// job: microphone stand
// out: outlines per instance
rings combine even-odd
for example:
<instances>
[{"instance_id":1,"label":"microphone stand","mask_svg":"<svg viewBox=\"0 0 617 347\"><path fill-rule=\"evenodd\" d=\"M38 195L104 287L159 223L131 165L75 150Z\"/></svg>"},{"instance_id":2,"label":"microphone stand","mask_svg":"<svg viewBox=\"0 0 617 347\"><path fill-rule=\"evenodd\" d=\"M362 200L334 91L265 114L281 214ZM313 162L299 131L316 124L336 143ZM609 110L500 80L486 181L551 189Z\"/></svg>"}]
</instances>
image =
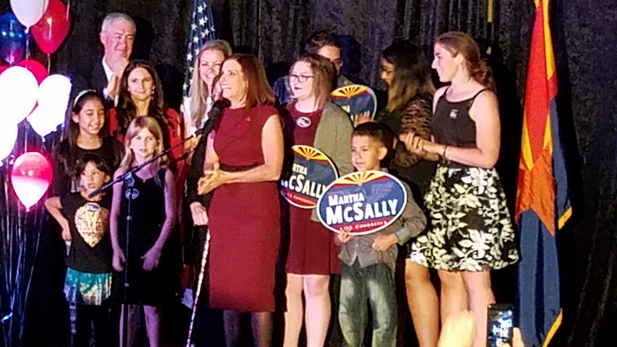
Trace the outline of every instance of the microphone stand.
<instances>
[{"instance_id":1,"label":"microphone stand","mask_svg":"<svg viewBox=\"0 0 617 347\"><path fill-rule=\"evenodd\" d=\"M135 180L133 176L137 172L146 166L162 157L178 147L204 133L206 129L205 125L204 128L197 131L194 134L171 147L162 151L162 152L137 166L129 170L112 181L95 191L89 194L89 198L95 196L112 186L123 181L128 189L122 194L128 199L127 210L125 240L125 259L126 259L124 272L123 303L122 338L122 347L128 347L128 305L129 271L129 259L130 234L132 218L131 205L131 201L136 197L134 187Z\"/></svg>"},{"instance_id":2,"label":"microphone stand","mask_svg":"<svg viewBox=\"0 0 617 347\"><path fill-rule=\"evenodd\" d=\"M191 347L195 345L191 343L193 330L197 307L201 292L207 260L209 248L210 239L210 235L209 230L206 229L206 239L204 245L200 267L200 272L198 276L198 281L195 294L195 299L193 300L191 316L188 333L187 340L185 347Z\"/></svg>"}]
</instances>

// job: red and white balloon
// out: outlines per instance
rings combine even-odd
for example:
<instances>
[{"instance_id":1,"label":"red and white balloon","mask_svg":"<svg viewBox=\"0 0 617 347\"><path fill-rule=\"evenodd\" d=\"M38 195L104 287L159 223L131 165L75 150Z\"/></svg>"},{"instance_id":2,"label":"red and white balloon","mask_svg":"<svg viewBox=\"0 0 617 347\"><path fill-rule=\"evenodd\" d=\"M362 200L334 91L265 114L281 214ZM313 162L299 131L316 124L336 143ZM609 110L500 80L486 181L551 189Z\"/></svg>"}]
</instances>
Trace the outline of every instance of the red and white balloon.
<instances>
[{"instance_id":1,"label":"red and white balloon","mask_svg":"<svg viewBox=\"0 0 617 347\"><path fill-rule=\"evenodd\" d=\"M25 206L27 211L39 201L46 193L52 181L53 173L51 164L47 158L40 153L36 152L29 152L23 154L16 159L14 163L11 175L11 183L15 192L21 203Z\"/></svg>"}]
</instances>

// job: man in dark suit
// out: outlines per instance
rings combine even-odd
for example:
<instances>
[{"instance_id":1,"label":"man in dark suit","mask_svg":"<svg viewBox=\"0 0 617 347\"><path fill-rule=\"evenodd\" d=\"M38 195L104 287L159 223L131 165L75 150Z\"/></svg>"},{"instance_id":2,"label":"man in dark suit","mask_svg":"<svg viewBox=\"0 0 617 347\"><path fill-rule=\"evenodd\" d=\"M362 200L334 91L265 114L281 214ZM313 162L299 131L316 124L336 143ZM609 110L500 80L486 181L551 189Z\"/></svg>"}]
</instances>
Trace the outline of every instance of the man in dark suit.
<instances>
[{"instance_id":1,"label":"man in dark suit","mask_svg":"<svg viewBox=\"0 0 617 347\"><path fill-rule=\"evenodd\" d=\"M110 13L104 19L101 27L100 40L104 48L104 54L101 60L96 62L89 75L83 75L79 73L72 73L71 78L72 82L71 99L72 101L82 90L93 89L105 96L107 109L114 108L116 104L119 91L120 80L124 70L128 64L132 51L136 28L135 24L131 17L123 13ZM71 108L68 109L65 121L64 128L69 130L68 125L71 121Z\"/></svg>"},{"instance_id":2,"label":"man in dark suit","mask_svg":"<svg viewBox=\"0 0 617 347\"><path fill-rule=\"evenodd\" d=\"M100 40L104 48L104 54L101 60L96 62L89 75L85 76L77 73L72 75L73 84L72 99L80 92L87 89L95 89L105 97L108 102L108 108L113 108L119 92L119 82L125 68L128 64L132 51L136 28L135 24L131 17L123 13L109 13L103 21L100 34Z\"/></svg>"},{"instance_id":3,"label":"man in dark suit","mask_svg":"<svg viewBox=\"0 0 617 347\"><path fill-rule=\"evenodd\" d=\"M105 97L112 100L118 95L119 89L119 81L125 68L128 64L132 51L136 28L135 24L131 17L123 13L112 13L107 15L103 21L100 36L100 40L104 47L104 55L100 63L97 63L94 67L91 74L89 83L92 88L102 92Z\"/></svg>"}]
</instances>

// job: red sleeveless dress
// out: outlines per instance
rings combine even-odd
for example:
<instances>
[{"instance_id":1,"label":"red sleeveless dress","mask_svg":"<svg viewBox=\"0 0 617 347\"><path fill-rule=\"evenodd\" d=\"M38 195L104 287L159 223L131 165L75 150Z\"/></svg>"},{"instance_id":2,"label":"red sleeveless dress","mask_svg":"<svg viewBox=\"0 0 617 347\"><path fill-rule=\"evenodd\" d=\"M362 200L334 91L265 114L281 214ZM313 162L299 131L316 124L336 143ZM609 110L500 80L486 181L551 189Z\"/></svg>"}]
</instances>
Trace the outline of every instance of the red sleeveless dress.
<instances>
[{"instance_id":1,"label":"red sleeveless dress","mask_svg":"<svg viewBox=\"0 0 617 347\"><path fill-rule=\"evenodd\" d=\"M221 186L214 191L209 211L209 229L211 234L210 251L210 307L243 312L274 312L275 268L280 239L280 206L277 182L267 182L228 184ZM279 114L275 108L268 106L262 106L251 109L225 109L221 115L221 120L217 127L214 142L214 149L218 156L222 169L229 171L240 171L264 164L264 158L261 143L263 127L270 116Z\"/></svg>"}]
</instances>

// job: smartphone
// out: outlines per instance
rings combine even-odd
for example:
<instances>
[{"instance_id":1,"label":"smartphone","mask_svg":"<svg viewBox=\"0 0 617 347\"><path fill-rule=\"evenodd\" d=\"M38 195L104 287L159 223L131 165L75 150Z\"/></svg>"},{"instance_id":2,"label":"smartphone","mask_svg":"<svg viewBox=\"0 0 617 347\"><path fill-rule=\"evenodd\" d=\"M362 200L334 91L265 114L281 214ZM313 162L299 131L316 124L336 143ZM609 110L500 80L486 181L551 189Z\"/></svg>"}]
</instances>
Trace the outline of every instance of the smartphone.
<instances>
[{"instance_id":1,"label":"smartphone","mask_svg":"<svg viewBox=\"0 0 617 347\"><path fill-rule=\"evenodd\" d=\"M512 347L513 329L514 320L513 317L513 306L509 304L492 304L488 306L488 315L487 326L488 330L487 343L487 347L498 347L506 343L510 344Z\"/></svg>"}]
</instances>

